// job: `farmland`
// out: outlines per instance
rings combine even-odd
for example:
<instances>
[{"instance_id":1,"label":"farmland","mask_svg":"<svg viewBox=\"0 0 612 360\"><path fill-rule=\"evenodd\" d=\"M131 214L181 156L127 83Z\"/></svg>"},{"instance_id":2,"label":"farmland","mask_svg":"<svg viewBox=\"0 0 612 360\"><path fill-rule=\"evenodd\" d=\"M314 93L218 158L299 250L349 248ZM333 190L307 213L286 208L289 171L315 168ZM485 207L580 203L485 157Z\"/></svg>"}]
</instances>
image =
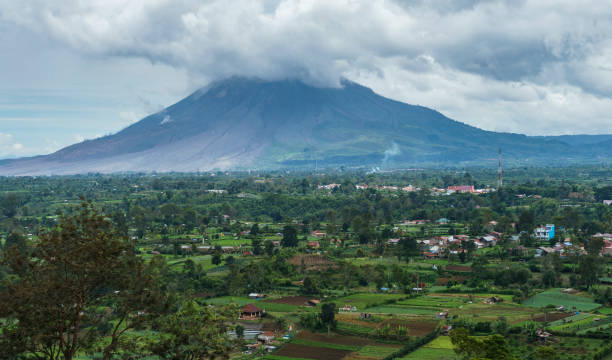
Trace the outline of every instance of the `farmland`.
<instances>
[{"instance_id":1,"label":"farmland","mask_svg":"<svg viewBox=\"0 0 612 360\"><path fill-rule=\"evenodd\" d=\"M8 334L19 340L15 319L22 319L31 334L47 331L28 316L49 307L59 310L72 308L44 302L46 295L19 299L37 288L58 296L59 273L67 276L95 268L109 284L80 290L93 295L82 312L65 321L87 317L86 323L67 328L77 332L78 359L93 359L117 337L116 359L134 350L157 360L199 344L195 347L219 346L218 352L237 360L268 358L280 360L319 359L371 360L390 358L419 359L455 359L457 346L449 338L458 333L473 341L479 357L486 358L487 340L516 358L536 359L536 352L556 351L557 359L572 360L609 355L608 343L612 340L612 261L596 249L612 236L612 208L593 199L608 185L598 169L581 169L595 178L571 178L574 174L558 168L545 178L525 169L509 174L509 185L500 193L490 186L496 180L483 170L471 170L471 179L450 171L443 176L434 171L369 174L354 172L330 175L276 173L263 175L246 174L148 175L30 179L25 184L14 179L0 179L0 208L0 241L6 265L0 267L1 290L22 285L14 297L4 297L1 339ZM63 243L82 234L57 225L64 221L81 222L84 207L107 222L110 230L95 239L109 239L89 249L86 241ZM53 267L58 255L39 262L32 254L58 254L76 244L81 247L70 256L87 255L86 265L72 273ZM482 193L454 193L440 187L445 183L468 181L484 186ZM535 237L537 225L558 223L556 238L546 242ZM424 190L408 191L381 188L386 184L401 185L412 181ZM39 321L54 329L53 313ZM18 280L54 279L33 286ZM81 206L78 194L87 194L92 202ZM202 330L211 331L210 338L197 338ZM32 278L24 269L35 269L39 277ZM70 267L70 259L61 256L62 266ZM341 184L331 190L318 187L327 184ZM73 304L72 292L66 292L67 304ZM83 342L89 329L93 343ZM28 348L14 358L27 358ZM111 243L110 232L120 240ZM108 259L96 254L115 254ZM121 323L121 310L128 314ZM370 184L358 189L354 184Z\"/></svg>"},{"instance_id":2,"label":"farmland","mask_svg":"<svg viewBox=\"0 0 612 360\"><path fill-rule=\"evenodd\" d=\"M591 299L585 297L564 293L562 293L560 289L551 290L542 292L525 301L524 304L528 306L539 307L545 307L549 305L557 306L564 306L566 309L582 311L587 311L596 309L602 305L593 302Z\"/></svg>"}]
</instances>

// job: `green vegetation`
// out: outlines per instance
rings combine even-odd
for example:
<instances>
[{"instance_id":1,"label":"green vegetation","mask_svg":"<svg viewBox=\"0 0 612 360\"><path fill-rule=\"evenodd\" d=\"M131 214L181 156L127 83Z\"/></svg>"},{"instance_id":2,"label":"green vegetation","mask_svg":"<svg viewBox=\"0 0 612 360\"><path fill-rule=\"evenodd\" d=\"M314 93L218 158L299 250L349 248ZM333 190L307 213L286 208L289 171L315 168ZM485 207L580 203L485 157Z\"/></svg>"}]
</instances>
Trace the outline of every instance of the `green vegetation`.
<instances>
[{"instance_id":1,"label":"green vegetation","mask_svg":"<svg viewBox=\"0 0 612 360\"><path fill-rule=\"evenodd\" d=\"M594 310L602 305L595 303L592 299L580 296L570 294L562 293L560 288L542 292L524 301L524 304L528 306L541 307L545 307L549 305L562 306L569 310L585 311Z\"/></svg>"},{"instance_id":2,"label":"green vegetation","mask_svg":"<svg viewBox=\"0 0 612 360\"><path fill-rule=\"evenodd\" d=\"M503 191L446 194L442 187L466 184L482 189L495 183L495 174L485 169L375 173L348 172L319 175L303 173L88 176L35 178L0 178L0 237L1 250L0 280L1 316L0 351L27 359L39 353L50 359L134 358L155 360L172 357L209 356L208 351L232 358L302 359L373 358L435 359L474 356L482 358L543 358L553 351L559 359L600 358L609 354L606 345L612 338L612 261L600 252L611 241L604 233L612 233L612 208L596 199L612 178L612 171L606 168L552 169L542 176L537 169L508 169ZM556 224L556 235L551 241L535 239L534 227L549 223ZM456 330L463 334L455 344L450 340ZM63 320L63 337L54 336ZM509 351L492 353L494 345ZM91 201L82 208L80 195ZM73 342L61 345L60 337Z\"/></svg>"}]
</instances>

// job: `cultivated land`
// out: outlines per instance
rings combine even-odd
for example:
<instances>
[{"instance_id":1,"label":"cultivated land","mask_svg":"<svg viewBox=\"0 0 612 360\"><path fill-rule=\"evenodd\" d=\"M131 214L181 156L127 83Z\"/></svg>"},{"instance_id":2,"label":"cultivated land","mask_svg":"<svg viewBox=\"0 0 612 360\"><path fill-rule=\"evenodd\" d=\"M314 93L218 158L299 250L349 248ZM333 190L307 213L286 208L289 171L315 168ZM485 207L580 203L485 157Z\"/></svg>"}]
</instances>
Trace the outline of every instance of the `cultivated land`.
<instances>
[{"instance_id":1,"label":"cultivated land","mask_svg":"<svg viewBox=\"0 0 612 360\"><path fill-rule=\"evenodd\" d=\"M363 173L303 174L227 174L92 176L57 178L0 178L1 238L3 256L19 251L36 260L35 249L45 242L45 231L57 226L63 217L80 213L80 194L92 201L115 228L117 236L124 235L143 266L150 266L156 289L170 306L145 312L135 308L128 318L144 320L136 326L121 325L123 341L134 346L122 353L138 351L142 358L161 359L159 342L189 328L189 322L176 317L191 304L218 311L219 326L227 330L214 335L229 347L223 350L236 359L456 359L458 348L449 335L461 328L478 344L479 358L541 359L551 349L557 359L603 359L612 351L612 263L612 208L602 202L612 197L612 173L606 168L591 167L569 169L520 169L508 170L503 190L495 189L495 173L483 170L414 171L374 174ZM119 305L107 289L96 289L109 298L89 309L105 320L101 323L85 322L79 328L97 330L91 344L79 347L78 359L95 359L112 339L112 325L120 323ZM20 277L14 268L1 267L2 290ZM10 334L18 313L4 310L2 334ZM535 237L539 224L555 224L555 233L550 240ZM504 342L495 345L504 351L493 357L486 354L486 344L500 334ZM452 186L470 184L463 193ZM207 319L193 326L205 330Z\"/></svg>"}]
</instances>

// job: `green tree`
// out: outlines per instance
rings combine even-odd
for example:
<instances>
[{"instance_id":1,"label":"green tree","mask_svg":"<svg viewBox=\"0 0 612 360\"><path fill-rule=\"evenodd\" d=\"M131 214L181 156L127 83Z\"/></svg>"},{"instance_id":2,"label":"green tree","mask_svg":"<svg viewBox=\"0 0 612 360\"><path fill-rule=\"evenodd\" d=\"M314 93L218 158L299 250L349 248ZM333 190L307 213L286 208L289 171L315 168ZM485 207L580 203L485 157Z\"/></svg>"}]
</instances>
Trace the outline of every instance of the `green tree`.
<instances>
[{"instance_id":1,"label":"green tree","mask_svg":"<svg viewBox=\"0 0 612 360\"><path fill-rule=\"evenodd\" d=\"M548 346L541 346L536 349L535 354L535 358L539 360L553 360L557 358L557 353L552 347Z\"/></svg>"},{"instance_id":2,"label":"green tree","mask_svg":"<svg viewBox=\"0 0 612 360\"><path fill-rule=\"evenodd\" d=\"M337 308L334 302L329 302L322 305L320 314L319 314L322 324L327 327L328 333L328 337L330 334L331 328L335 328L336 324L335 315L337 312Z\"/></svg>"},{"instance_id":3,"label":"green tree","mask_svg":"<svg viewBox=\"0 0 612 360\"><path fill-rule=\"evenodd\" d=\"M157 322L160 333L160 340L151 340L149 346L152 353L164 359L175 360L183 359L192 360L222 358L227 358L234 344L228 333L230 329L230 323L238 318L238 308L232 305L223 307L201 306L194 301L188 301L175 313L162 318ZM241 330L236 328L237 333ZM245 329L242 328L242 335Z\"/></svg>"},{"instance_id":4,"label":"green tree","mask_svg":"<svg viewBox=\"0 0 612 360\"><path fill-rule=\"evenodd\" d=\"M221 252L217 251L215 251L212 256L211 261L213 265L217 265L221 264L222 259Z\"/></svg>"},{"instance_id":5,"label":"green tree","mask_svg":"<svg viewBox=\"0 0 612 360\"><path fill-rule=\"evenodd\" d=\"M251 227L250 231L250 235L256 236L257 235L260 233L259 227L257 223L254 223Z\"/></svg>"},{"instance_id":6,"label":"green tree","mask_svg":"<svg viewBox=\"0 0 612 360\"><path fill-rule=\"evenodd\" d=\"M12 248L15 247L16 250L20 253L25 254L27 246L26 241L24 236L16 232L11 232L7 237L5 241L4 247L5 251L7 251Z\"/></svg>"},{"instance_id":7,"label":"green tree","mask_svg":"<svg viewBox=\"0 0 612 360\"><path fill-rule=\"evenodd\" d=\"M76 353L87 348L102 335L97 332L98 326L110 316L102 310L105 306L110 308L114 321L103 350L103 359L109 359L120 349L122 334L146 321L158 311L163 299L156 286L156 282L150 270L134 252L132 243L117 233L117 229L89 203L83 203L79 213L70 217L62 216L58 228L43 233L30 258L14 249L6 252L2 262L16 275L16 280L4 281L3 290L0 294L0 318L5 319L0 330L0 353L15 358L25 356L42 356L47 359L72 359Z\"/></svg>"},{"instance_id":8,"label":"green tree","mask_svg":"<svg viewBox=\"0 0 612 360\"><path fill-rule=\"evenodd\" d=\"M291 225L285 225L283 229L283 237L281 241L281 245L284 247L297 247L298 244L297 231L295 227Z\"/></svg>"},{"instance_id":9,"label":"green tree","mask_svg":"<svg viewBox=\"0 0 612 360\"><path fill-rule=\"evenodd\" d=\"M517 225L517 229L520 231L524 231L528 233L531 233L534 229L536 225L536 222L534 213L530 210L524 210L520 213L519 218L519 220Z\"/></svg>"},{"instance_id":10,"label":"green tree","mask_svg":"<svg viewBox=\"0 0 612 360\"><path fill-rule=\"evenodd\" d=\"M253 254L256 255L261 255L262 253L262 248L261 243L262 245L262 240L257 238L253 238L255 239L252 239L251 243L253 250Z\"/></svg>"},{"instance_id":11,"label":"green tree","mask_svg":"<svg viewBox=\"0 0 612 360\"><path fill-rule=\"evenodd\" d=\"M317 286L316 281L310 277L305 277L303 283L302 292L306 295L315 295L319 294L319 290Z\"/></svg>"},{"instance_id":12,"label":"green tree","mask_svg":"<svg viewBox=\"0 0 612 360\"><path fill-rule=\"evenodd\" d=\"M12 193L7 193L0 201L0 206L4 215L9 218L13 218L17 213L18 208L20 203L20 199L16 194Z\"/></svg>"},{"instance_id":13,"label":"green tree","mask_svg":"<svg viewBox=\"0 0 612 360\"><path fill-rule=\"evenodd\" d=\"M271 256L274 254L274 244L271 240L268 240L264 241L264 248L266 255Z\"/></svg>"},{"instance_id":14,"label":"green tree","mask_svg":"<svg viewBox=\"0 0 612 360\"><path fill-rule=\"evenodd\" d=\"M580 278L582 284L589 288L597 282L600 276L601 270L601 262L599 257L595 255L587 255L585 256L580 256L578 264L578 271Z\"/></svg>"}]
</instances>

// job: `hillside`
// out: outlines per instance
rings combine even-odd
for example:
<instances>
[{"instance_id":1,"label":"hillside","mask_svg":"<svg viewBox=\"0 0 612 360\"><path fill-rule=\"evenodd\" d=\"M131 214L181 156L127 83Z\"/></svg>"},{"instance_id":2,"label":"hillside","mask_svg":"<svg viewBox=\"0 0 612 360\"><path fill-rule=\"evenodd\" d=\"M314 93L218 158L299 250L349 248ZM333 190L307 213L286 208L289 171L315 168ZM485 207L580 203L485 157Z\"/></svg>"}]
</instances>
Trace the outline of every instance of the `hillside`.
<instances>
[{"instance_id":1,"label":"hillside","mask_svg":"<svg viewBox=\"0 0 612 360\"><path fill-rule=\"evenodd\" d=\"M318 166L367 166L390 167L430 164L485 163L496 157L499 146L504 150L504 161L537 164L607 158L612 154L612 144L609 137L530 137L523 135L485 131L448 118L435 110L387 99L360 85L345 80L340 88L318 88L296 80L272 81L234 77L213 83L160 112L151 115L115 134L69 146L49 155L0 162L0 175L69 174L95 172L107 173L133 171L191 171L221 169L251 169L312 168L316 162Z\"/></svg>"}]
</instances>

